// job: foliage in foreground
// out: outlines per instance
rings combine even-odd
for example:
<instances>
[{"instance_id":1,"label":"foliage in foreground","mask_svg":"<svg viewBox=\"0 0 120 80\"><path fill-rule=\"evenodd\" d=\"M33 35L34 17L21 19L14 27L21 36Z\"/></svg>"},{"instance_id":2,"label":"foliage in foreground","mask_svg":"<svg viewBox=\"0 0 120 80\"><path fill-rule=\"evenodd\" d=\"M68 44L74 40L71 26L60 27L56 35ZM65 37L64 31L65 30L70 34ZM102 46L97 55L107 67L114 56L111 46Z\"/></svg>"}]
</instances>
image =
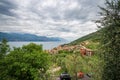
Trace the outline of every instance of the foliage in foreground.
<instances>
[{"instance_id":1,"label":"foliage in foreground","mask_svg":"<svg viewBox=\"0 0 120 80\"><path fill-rule=\"evenodd\" d=\"M72 79L73 80L78 80L77 74L80 70L81 71L85 74L89 74L91 75L91 79L96 80L101 80L101 67L100 63L102 63L102 60L100 60L100 57L96 54L92 56L81 56L80 52L76 51L70 51L72 52L68 51L69 52L65 51L62 51L57 54L52 55L53 57L53 62L59 66L61 67L61 69L59 73L59 74L63 72L67 72L71 75ZM58 74L56 71L54 74Z\"/></svg>"},{"instance_id":2,"label":"foliage in foreground","mask_svg":"<svg viewBox=\"0 0 120 80\"><path fill-rule=\"evenodd\" d=\"M10 49L8 43L7 45L7 40L5 39L4 38L0 44L0 59L4 58L6 56L7 52L9 52Z\"/></svg>"},{"instance_id":3,"label":"foliage in foreground","mask_svg":"<svg viewBox=\"0 0 120 80\"><path fill-rule=\"evenodd\" d=\"M101 46L102 46L101 50L101 54L102 58L100 59L103 59L105 63L104 67L103 68L102 76L102 80L120 80L120 50L119 52L120 48L120 0L106 0L105 7L106 8L100 7L101 11L100 13L102 17L101 19L96 22L98 22L102 24L100 25L104 28L101 29Z\"/></svg>"},{"instance_id":4,"label":"foliage in foreground","mask_svg":"<svg viewBox=\"0 0 120 80\"><path fill-rule=\"evenodd\" d=\"M31 44L24 46L21 48L14 48L14 50L13 51L9 51L11 52L5 56L3 60L0 60L0 80L44 80L46 75L47 75L46 72L49 68L49 66L50 62L48 53L46 53L42 50L42 46L41 45L37 45L33 43L29 43Z\"/></svg>"}]
</instances>

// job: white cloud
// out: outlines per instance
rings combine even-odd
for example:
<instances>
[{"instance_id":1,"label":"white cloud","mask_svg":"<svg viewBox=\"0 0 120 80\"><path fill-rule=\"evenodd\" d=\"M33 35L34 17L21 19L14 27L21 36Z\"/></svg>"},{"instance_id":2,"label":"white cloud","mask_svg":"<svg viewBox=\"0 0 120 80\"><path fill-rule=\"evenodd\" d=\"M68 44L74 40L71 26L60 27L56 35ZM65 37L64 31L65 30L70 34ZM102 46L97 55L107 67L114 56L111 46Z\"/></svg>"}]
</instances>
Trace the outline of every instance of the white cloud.
<instances>
[{"instance_id":1,"label":"white cloud","mask_svg":"<svg viewBox=\"0 0 120 80\"><path fill-rule=\"evenodd\" d=\"M30 33L43 36L56 37L60 37L68 39L75 39L92 32L96 31L96 25L90 20L97 18L97 10L95 10L99 8L95 7L99 4L103 4L103 1L87 0L8 0L10 4L10 1L14 6L16 8L10 8L2 7L8 9L9 12L13 14L14 14L14 16L3 14L3 13L0 9L0 18L1 16L0 23L0 31L19 32ZM0 5L2 4L6 4L3 2L1 2ZM96 3L97 1L97 5ZM90 4L91 3L93 4Z\"/></svg>"}]
</instances>

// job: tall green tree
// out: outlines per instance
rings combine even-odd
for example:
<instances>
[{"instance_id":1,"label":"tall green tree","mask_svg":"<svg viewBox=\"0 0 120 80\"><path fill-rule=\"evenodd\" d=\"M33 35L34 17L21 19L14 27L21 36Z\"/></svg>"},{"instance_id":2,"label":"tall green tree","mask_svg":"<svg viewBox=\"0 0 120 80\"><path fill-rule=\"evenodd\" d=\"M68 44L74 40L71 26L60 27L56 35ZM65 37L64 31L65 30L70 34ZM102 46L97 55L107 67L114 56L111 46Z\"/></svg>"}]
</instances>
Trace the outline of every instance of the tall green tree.
<instances>
[{"instance_id":1,"label":"tall green tree","mask_svg":"<svg viewBox=\"0 0 120 80\"><path fill-rule=\"evenodd\" d=\"M5 39L3 39L0 44L0 59L4 58L7 53L10 49L8 43L7 45L7 40Z\"/></svg>"},{"instance_id":2,"label":"tall green tree","mask_svg":"<svg viewBox=\"0 0 120 80\"><path fill-rule=\"evenodd\" d=\"M101 19L96 22L102 23L101 24L102 27L101 32L101 47L102 45L101 52L102 58L104 59L105 65L103 66L102 79L103 80L120 80L120 50L119 52L120 48L120 0L106 0L105 7L103 8L104 7L100 7L101 11L100 13L101 17Z\"/></svg>"},{"instance_id":3,"label":"tall green tree","mask_svg":"<svg viewBox=\"0 0 120 80\"><path fill-rule=\"evenodd\" d=\"M49 54L45 52L42 50L42 46L41 45L37 45L33 43L31 43L27 45L22 47L23 48L14 48L14 50L12 51L10 51L10 53L6 55L5 59L1 62L3 63L0 63L0 80L45 80L46 74L46 72L49 68L50 61Z\"/></svg>"},{"instance_id":4,"label":"tall green tree","mask_svg":"<svg viewBox=\"0 0 120 80\"><path fill-rule=\"evenodd\" d=\"M81 57L79 52L78 51L74 51L73 54L69 55L66 56L65 61L65 65L68 71L72 76L73 78L71 79L75 80L78 80L77 74L79 71L83 71L83 69L84 59Z\"/></svg>"}]
</instances>

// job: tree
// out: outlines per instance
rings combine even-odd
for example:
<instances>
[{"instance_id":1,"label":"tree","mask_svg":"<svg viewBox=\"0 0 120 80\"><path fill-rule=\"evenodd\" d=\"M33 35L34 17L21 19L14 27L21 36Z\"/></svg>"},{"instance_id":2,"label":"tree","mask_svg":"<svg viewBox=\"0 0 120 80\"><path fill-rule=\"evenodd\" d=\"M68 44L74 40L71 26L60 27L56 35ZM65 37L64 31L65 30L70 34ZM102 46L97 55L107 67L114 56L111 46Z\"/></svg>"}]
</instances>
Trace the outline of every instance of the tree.
<instances>
[{"instance_id":1,"label":"tree","mask_svg":"<svg viewBox=\"0 0 120 80\"><path fill-rule=\"evenodd\" d=\"M23 48L14 48L14 50L13 51L9 51L11 52L7 55L6 56L3 62L1 63L0 64L0 80L44 80L45 78L46 72L49 68L50 61L49 54L45 52L42 50L42 46L41 45L37 45L33 43L31 43L27 45L22 47Z\"/></svg>"},{"instance_id":2,"label":"tree","mask_svg":"<svg viewBox=\"0 0 120 80\"><path fill-rule=\"evenodd\" d=\"M68 71L72 76L73 74L72 78L73 76L73 80L78 80L77 74L79 71L83 71L83 67L84 59L81 57L79 52L78 51L74 51L73 54L69 55L66 56L65 61L65 65Z\"/></svg>"},{"instance_id":3,"label":"tree","mask_svg":"<svg viewBox=\"0 0 120 80\"><path fill-rule=\"evenodd\" d=\"M7 45L7 40L5 39L4 38L0 44L0 59L4 58L7 53L10 49L8 43Z\"/></svg>"},{"instance_id":4,"label":"tree","mask_svg":"<svg viewBox=\"0 0 120 80\"><path fill-rule=\"evenodd\" d=\"M120 61L120 50L119 52L120 48L120 0L106 0L105 6L107 7L102 8L104 7L100 7L101 11L100 13L101 17L101 19L96 22L102 23L101 24L101 45L102 45L101 49L101 53L103 60L104 58L105 65L103 67L102 80L120 80L120 63L119 65Z\"/></svg>"}]
</instances>

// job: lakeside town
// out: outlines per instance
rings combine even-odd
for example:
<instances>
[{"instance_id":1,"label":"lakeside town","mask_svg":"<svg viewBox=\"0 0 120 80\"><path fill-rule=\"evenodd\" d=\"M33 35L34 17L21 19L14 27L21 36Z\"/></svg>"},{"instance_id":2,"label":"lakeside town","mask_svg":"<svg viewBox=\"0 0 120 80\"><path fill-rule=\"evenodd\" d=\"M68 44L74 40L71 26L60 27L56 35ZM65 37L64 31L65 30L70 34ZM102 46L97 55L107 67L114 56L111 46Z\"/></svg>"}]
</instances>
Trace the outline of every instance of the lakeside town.
<instances>
[{"instance_id":1,"label":"lakeside town","mask_svg":"<svg viewBox=\"0 0 120 80\"><path fill-rule=\"evenodd\" d=\"M120 80L120 0L0 0L0 80ZM16 45L11 47L10 41L12 41ZM43 45L41 44L45 44L47 48ZM68 41L68 43L63 41Z\"/></svg>"}]
</instances>

